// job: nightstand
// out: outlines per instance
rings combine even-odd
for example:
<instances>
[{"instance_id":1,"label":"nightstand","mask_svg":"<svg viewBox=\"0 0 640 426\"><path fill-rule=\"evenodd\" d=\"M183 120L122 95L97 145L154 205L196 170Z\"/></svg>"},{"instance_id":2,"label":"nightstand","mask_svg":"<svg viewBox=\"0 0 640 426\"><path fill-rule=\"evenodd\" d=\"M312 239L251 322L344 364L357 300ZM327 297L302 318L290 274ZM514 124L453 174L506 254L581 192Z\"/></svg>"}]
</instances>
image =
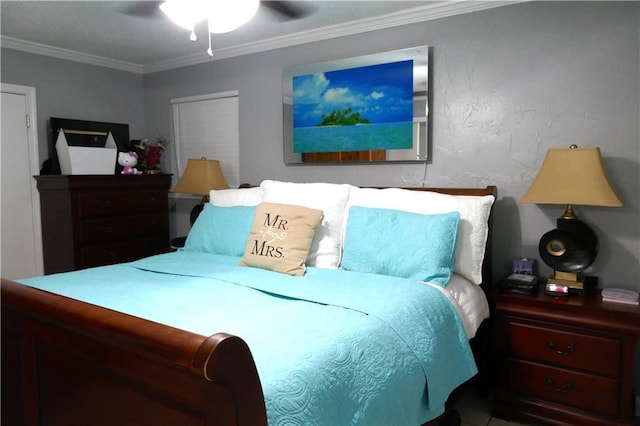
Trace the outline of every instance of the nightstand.
<instances>
[{"instance_id":1,"label":"nightstand","mask_svg":"<svg viewBox=\"0 0 640 426\"><path fill-rule=\"evenodd\" d=\"M581 295L573 295L565 298L545 296L542 287L535 296L495 292L495 338L497 384L492 411L493 416L505 419L548 424L605 424L632 425L634 412L633 375L636 341L640 333L640 307L601 301L600 291L596 289Z\"/></svg>"}]
</instances>

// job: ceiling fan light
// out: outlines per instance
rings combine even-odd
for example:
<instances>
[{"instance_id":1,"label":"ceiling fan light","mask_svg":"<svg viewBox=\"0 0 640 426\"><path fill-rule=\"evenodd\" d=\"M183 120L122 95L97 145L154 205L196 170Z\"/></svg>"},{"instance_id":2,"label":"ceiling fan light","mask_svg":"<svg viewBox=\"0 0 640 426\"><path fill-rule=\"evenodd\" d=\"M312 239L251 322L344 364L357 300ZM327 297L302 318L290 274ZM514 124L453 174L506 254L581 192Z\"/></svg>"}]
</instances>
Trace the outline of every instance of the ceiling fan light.
<instances>
[{"instance_id":1,"label":"ceiling fan light","mask_svg":"<svg viewBox=\"0 0 640 426\"><path fill-rule=\"evenodd\" d=\"M255 14L259 6L259 0L236 0L232 1L217 1L209 2L207 9L207 14L209 21L209 31L215 34L219 34L233 31L250 20Z\"/></svg>"},{"instance_id":2,"label":"ceiling fan light","mask_svg":"<svg viewBox=\"0 0 640 426\"><path fill-rule=\"evenodd\" d=\"M160 9L175 23L181 27L193 31L195 23L206 18L203 12L205 2L201 0L168 0L160 5Z\"/></svg>"}]
</instances>

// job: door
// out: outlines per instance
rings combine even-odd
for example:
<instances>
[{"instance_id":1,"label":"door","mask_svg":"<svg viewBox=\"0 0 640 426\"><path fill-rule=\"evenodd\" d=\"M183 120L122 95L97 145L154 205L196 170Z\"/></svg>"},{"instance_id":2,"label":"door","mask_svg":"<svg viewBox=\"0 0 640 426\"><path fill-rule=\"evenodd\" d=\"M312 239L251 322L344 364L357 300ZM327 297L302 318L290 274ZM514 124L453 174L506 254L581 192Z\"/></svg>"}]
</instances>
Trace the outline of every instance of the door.
<instances>
[{"instance_id":1,"label":"door","mask_svg":"<svg viewBox=\"0 0 640 426\"><path fill-rule=\"evenodd\" d=\"M23 278L43 274L42 246L41 233L39 196L33 175L39 174L39 161L37 141L35 88L5 84L2 84L1 105L0 168L0 274L3 278L14 279Z\"/></svg>"}]
</instances>

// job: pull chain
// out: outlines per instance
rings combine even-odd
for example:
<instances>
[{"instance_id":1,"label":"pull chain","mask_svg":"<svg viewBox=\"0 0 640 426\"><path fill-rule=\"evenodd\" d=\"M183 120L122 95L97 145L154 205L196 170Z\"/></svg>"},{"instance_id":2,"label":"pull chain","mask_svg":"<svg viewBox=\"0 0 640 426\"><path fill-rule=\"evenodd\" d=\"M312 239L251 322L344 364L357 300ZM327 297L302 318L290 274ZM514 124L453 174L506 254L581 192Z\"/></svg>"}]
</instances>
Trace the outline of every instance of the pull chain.
<instances>
[{"instance_id":1,"label":"pull chain","mask_svg":"<svg viewBox=\"0 0 640 426\"><path fill-rule=\"evenodd\" d=\"M211 44L212 46L211 40L212 36L211 27L211 22L209 19L208 24L208 28L209 42L209 46L207 52L207 54L211 57L213 57L213 54Z\"/></svg>"}]
</instances>

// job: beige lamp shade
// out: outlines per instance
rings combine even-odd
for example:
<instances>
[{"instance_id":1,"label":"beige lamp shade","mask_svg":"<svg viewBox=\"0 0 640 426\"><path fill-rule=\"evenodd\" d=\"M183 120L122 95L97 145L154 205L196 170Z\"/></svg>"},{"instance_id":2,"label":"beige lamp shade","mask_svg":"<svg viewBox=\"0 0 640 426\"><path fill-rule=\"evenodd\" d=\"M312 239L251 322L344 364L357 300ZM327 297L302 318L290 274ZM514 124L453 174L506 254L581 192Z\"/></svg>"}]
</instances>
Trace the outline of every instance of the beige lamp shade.
<instances>
[{"instance_id":1,"label":"beige lamp shade","mask_svg":"<svg viewBox=\"0 0 640 426\"><path fill-rule=\"evenodd\" d=\"M539 172L535 179L520 201L524 203L549 204L584 205L616 207L622 206L609 181L603 166L599 148L579 148L572 144L572 147L563 149L549 149Z\"/></svg>"},{"instance_id":2,"label":"beige lamp shade","mask_svg":"<svg viewBox=\"0 0 640 426\"><path fill-rule=\"evenodd\" d=\"M209 160L204 158L202 159L189 159L184 172L180 179L171 192L193 194L195 195L208 196L210 190L228 189L229 186L221 170L219 160Z\"/></svg>"}]
</instances>

